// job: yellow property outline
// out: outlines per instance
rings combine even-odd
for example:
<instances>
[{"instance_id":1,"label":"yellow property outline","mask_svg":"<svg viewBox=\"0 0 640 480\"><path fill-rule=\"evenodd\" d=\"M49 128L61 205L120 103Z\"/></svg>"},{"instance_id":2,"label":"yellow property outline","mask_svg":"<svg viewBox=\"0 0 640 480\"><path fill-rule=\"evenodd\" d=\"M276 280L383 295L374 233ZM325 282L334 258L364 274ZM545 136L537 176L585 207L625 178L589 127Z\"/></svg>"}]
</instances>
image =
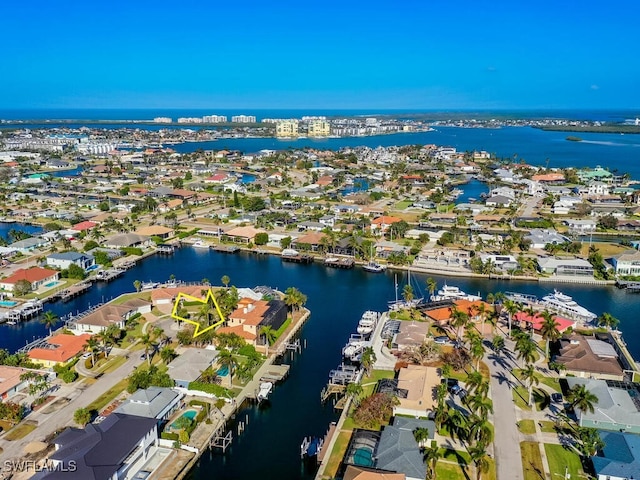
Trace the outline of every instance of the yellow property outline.
<instances>
[{"instance_id":1,"label":"yellow property outline","mask_svg":"<svg viewBox=\"0 0 640 480\"><path fill-rule=\"evenodd\" d=\"M196 327L193 336L194 338L222 324L225 320L222 312L216 300L212 290L209 289L204 299L196 297L180 292L178 294L175 300L171 315L172 318L194 325ZM177 313L180 303L183 298L192 301L202 303L203 305L208 303L209 299L212 300L220 319L218 322L201 330L199 322L178 316Z\"/></svg>"}]
</instances>

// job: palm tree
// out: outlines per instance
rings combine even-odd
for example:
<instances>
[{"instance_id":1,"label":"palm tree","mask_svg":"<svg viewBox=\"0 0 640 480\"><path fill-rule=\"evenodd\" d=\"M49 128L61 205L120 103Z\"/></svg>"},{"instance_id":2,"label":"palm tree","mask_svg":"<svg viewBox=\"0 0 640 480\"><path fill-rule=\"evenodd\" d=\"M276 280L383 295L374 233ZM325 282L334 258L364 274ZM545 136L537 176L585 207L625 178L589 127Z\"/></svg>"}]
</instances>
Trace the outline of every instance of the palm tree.
<instances>
[{"instance_id":1,"label":"palm tree","mask_svg":"<svg viewBox=\"0 0 640 480\"><path fill-rule=\"evenodd\" d=\"M138 293L139 292L140 292L142 286L142 282L140 280L135 280L133 283L134 287Z\"/></svg>"},{"instance_id":2,"label":"palm tree","mask_svg":"<svg viewBox=\"0 0 640 480\"><path fill-rule=\"evenodd\" d=\"M453 408L449 408L447 412L447 416L445 421L445 425L447 426L452 438L458 437L457 438L463 441L467 439L467 422L465 417L459 409Z\"/></svg>"},{"instance_id":3,"label":"palm tree","mask_svg":"<svg viewBox=\"0 0 640 480\"><path fill-rule=\"evenodd\" d=\"M535 359L535 351L537 347L535 343L529 336L522 332L518 337L514 348L517 353L517 357L519 360L523 360L523 365L528 363L532 363Z\"/></svg>"},{"instance_id":4,"label":"palm tree","mask_svg":"<svg viewBox=\"0 0 640 480\"><path fill-rule=\"evenodd\" d=\"M368 347L363 350L362 355L361 362L362 366L365 370L366 375L368 376L371 370L377 359L373 347Z\"/></svg>"},{"instance_id":5,"label":"palm tree","mask_svg":"<svg viewBox=\"0 0 640 480\"><path fill-rule=\"evenodd\" d=\"M514 315L520 310L520 306L512 300L508 299L504 301L503 306L508 315L508 335L511 336L512 320Z\"/></svg>"},{"instance_id":6,"label":"palm tree","mask_svg":"<svg viewBox=\"0 0 640 480\"><path fill-rule=\"evenodd\" d=\"M540 380L536 374L535 368L532 364L528 364L525 368L520 371L522 379L528 384L528 405L531 406L532 398L532 394L533 384L538 385Z\"/></svg>"},{"instance_id":7,"label":"palm tree","mask_svg":"<svg viewBox=\"0 0 640 480\"><path fill-rule=\"evenodd\" d=\"M424 443L430 438L429 429L427 428L417 427L413 432L414 437L420 448L424 448Z\"/></svg>"},{"instance_id":8,"label":"palm tree","mask_svg":"<svg viewBox=\"0 0 640 480\"><path fill-rule=\"evenodd\" d=\"M489 459L488 455L486 451L486 446L479 443L468 449L469 454L476 467L476 480L481 480L482 474L488 472L490 466Z\"/></svg>"},{"instance_id":9,"label":"palm tree","mask_svg":"<svg viewBox=\"0 0 640 480\"><path fill-rule=\"evenodd\" d=\"M433 296L437 288L437 283L432 277L428 277L426 281L427 290L429 291L430 296Z\"/></svg>"},{"instance_id":10,"label":"palm tree","mask_svg":"<svg viewBox=\"0 0 640 480\"><path fill-rule=\"evenodd\" d=\"M451 325L457 329L456 337L458 342L460 342L461 334L461 328L467 325L469 318L468 314L466 312L459 310L454 306L451 311L451 319L450 321Z\"/></svg>"},{"instance_id":11,"label":"palm tree","mask_svg":"<svg viewBox=\"0 0 640 480\"><path fill-rule=\"evenodd\" d=\"M558 329L558 324L554 315L546 310L541 313L541 315L543 318L543 323L541 324L540 331L542 337L545 341L545 358L549 359L548 358L549 354L549 345L550 341L556 341L562 335Z\"/></svg>"},{"instance_id":12,"label":"palm tree","mask_svg":"<svg viewBox=\"0 0 640 480\"><path fill-rule=\"evenodd\" d=\"M503 336L498 335L493 338L492 343L493 348L495 352L499 355L504 350L505 346L505 340Z\"/></svg>"},{"instance_id":13,"label":"palm tree","mask_svg":"<svg viewBox=\"0 0 640 480\"><path fill-rule=\"evenodd\" d=\"M360 395L362 395L363 391L363 387L360 383L352 382L347 385L346 391L346 395L351 398L352 398L357 407L359 403L359 399Z\"/></svg>"},{"instance_id":14,"label":"palm tree","mask_svg":"<svg viewBox=\"0 0 640 480\"><path fill-rule=\"evenodd\" d=\"M84 347L88 349L91 354L92 365L92 369L95 365L95 354L98 348L98 342L95 338L91 337L89 338L88 338L84 346Z\"/></svg>"},{"instance_id":15,"label":"palm tree","mask_svg":"<svg viewBox=\"0 0 640 480\"><path fill-rule=\"evenodd\" d=\"M473 441L474 440L479 444L486 445L492 442L494 438L494 433L491 425L486 416L480 416L475 414L470 417L469 434L469 439Z\"/></svg>"},{"instance_id":16,"label":"palm tree","mask_svg":"<svg viewBox=\"0 0 640 480\"><path fill-rule=\"evenodd\" d=\"M54 327L60 318L53 312L49 310L43 314L41 321L49 331L50 337L52 334L52 327Z\"/></svg>"},{"instance_id":17,"label":"palm tree","mask_svg":"<svg viewBox=\"0 0 640 480\"><path fill-rule=\"evenodd\" d=\"M151 366L151 357L149 353L150 350L153 346L153 341L151 338L150 334L146 333L148 334L141 335L140 340L144 347L145 351L145 356L147 360L149 366Z\"/></svg>"},{"instance_id":18,"label":"palm tree","mask_svg":"<svg viewBox=\"0 0 640 480\"><path fill-rule=\"evenodd\" d=\"M267 356L268 354L268 347L276 342L277 336L277 332L269 325L265 325L260 328L259 335L263 336L264 338L267 350Z\"/></svg>"},{"instance_id":19,"label":"palm tree","mask_svg":"<svg viewBox=\"0 0 640 480\"><path fill-rule=\"evenodd\" d=\"M476 337L472 339L470 347L470 353L473 359L477 360L476 361L475 369L479 371L479 361L483 358L484 354L484 348L482 339L480 337Z\"/></svg>"},{"instance_id":20,"label":"palm tree","mask_svg":"<svg viewBox=\"0 0 640 480\"><path fill-rule=\"evenodd\" d=\"M407 304L410 304L414 297L413 287L408 284L403 287L403 298Z\"/></svg>"},{"instance_id":21,"label":"palm tree","mask_svg":"<svg viewBox=\"0 0 640 480\"><path fill-rule=\"evenodd\" d=\"M423 460L427 466L427 474L426 478L429 480L436 480L437 476L437 471L436 469L438 461L443 455L441 450L436 444L432 444L432 446L425 448L423 452Z\"/></svg>"},{"instance_id":22,"label":"palm tree","mask_svg":"<svg viewBox=\"0 0 640 480\"><path fill-rule=\"evenodd\" d=\"M595 410L595 406L598 402L598 397L586 389L585 385L577 385L570 389L567 396L572 408L577 408L584 412L589 412L593 413Z\"/></svg>"},{"instance_id":23,"label":"palm tree","mask_svg":"<svg viewBox=\"0 0 640 480\"><path fill-rule=\"evenodd\" d=\"M226 349L222 349L219 353L218 360L221 366L227 368L231 385L234 371L237 364L236 360L233 355L230 351Z\"/></svg>"},{"instance_id":24,"label":"palm tree","mask_svg":"<svg viewBox=\"0 0 640 480\"><path fill-rule=\"evenodd\" d=\"M468 374L467 378L465 382L467 388L469 392L475 392L480 385L485 381L481 373L477 370Z\"/></svg>"},{"instance_id":25,"label":"palm tree","mask_svg":"<svg viewBox=\"0 0 640 480\"><path fill-rule=\"evenodd\" d=\"M603 312L597 319L597 323L599 326L603 326L610 329L615 329L619 323L619 319L615 318L609 312Z\"/></svg>"},{"instance_id":26,"label":"palm tree","mask_svg":"<svg viewBox=\"0 0 640 480\"><path fill-rule=\"evenodd\" d=\"M222 284L226 287L224 288L228 288L229 282L230 284L230 280L229 276L225 275L223 275L221 279Z\"/></svg>"},{"instance_id":27,"label":"palm tree","mask_svg":"<svg viewBox=\"0 0 640 480\"><path fill-rule=\"evenodd\" d=\"M160 356L163 362L166 364L170 363L176 355L175 351L173 348L166 346L167 347L163 347L160 351Z\"/></svg>"}]
</instances>

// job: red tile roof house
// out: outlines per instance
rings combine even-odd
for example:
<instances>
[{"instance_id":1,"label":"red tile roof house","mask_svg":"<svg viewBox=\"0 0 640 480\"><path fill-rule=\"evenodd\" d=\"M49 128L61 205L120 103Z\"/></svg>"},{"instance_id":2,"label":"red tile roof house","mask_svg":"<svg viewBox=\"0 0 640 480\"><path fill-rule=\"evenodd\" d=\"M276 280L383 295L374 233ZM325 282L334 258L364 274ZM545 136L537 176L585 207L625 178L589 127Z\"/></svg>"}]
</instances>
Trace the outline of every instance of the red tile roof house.
<instances>
[{"instance_id":1,"label":"red tile roof house","mask_svg":"<svg viewBox=\"0 0 640 480\"><path fill-rule=\"evenodd\" d=\"M12 275L4 279L0 280L0 290L8 292L13 292L15 284L21 280L28 280L31 284L32 290L36 290L41 286L47 283L59 280L59 272L53 270L37 267L33 267L28 269L19 269Z\"/></svg>"},{"instance_id":2,"label":"red tile roof house","mask_svg":"<svg viewBox=\"0 0 640 480\"><path fill-rule=\"evenodd\" d=\"M77 232L81 232L87 230L89 230L97 226L98 224L94 222L90 221L84 221L79 223L72 226L70 230L72 230Z\"/></svg>"},{"instance_id":3,"label":"red tile roof house","mask_svg":"<svg viewBox=\"0 0 640 480\"><path fill-rule=\"evenodd\" d=\"M371 228L372 232L379 231L383 233L387 231L390 226L394 223L400 222L401 220L400 218L391 216L384 216L384 215L374 219L371 224Z\"/></svg>"},{"instance_id":4,"label":"red tile roof house","mask_svg":"<svg viewBox=\"0 0 640 480\"><path fill-rule=\"evenodd\" d=\"M544 321L543 317L537 314L532 317L528 313L524 312L519 312L514 315L514 320L523 324L532 325L535 331L539 331ZM576 322L559 316L554 316L554 317L558 331L561 333L565 332L569 327L576 328Z\"/></svg>"},{"instance_id":5,"label":"red tile roof house","mask_svg":"<svg viewBox=\"0 0 640 480\"><path fill-rule=\"evenodd\" d=\"M28 357L33 361L41 364L48 368L52 367L57 364L64 364L79 354L84 351L86 342L92 335L86 334L74 335L64 334L56 335L47 339L46 342L51 347L47 348L33 348L28 353Z\"/></svg>"}]
</instances>

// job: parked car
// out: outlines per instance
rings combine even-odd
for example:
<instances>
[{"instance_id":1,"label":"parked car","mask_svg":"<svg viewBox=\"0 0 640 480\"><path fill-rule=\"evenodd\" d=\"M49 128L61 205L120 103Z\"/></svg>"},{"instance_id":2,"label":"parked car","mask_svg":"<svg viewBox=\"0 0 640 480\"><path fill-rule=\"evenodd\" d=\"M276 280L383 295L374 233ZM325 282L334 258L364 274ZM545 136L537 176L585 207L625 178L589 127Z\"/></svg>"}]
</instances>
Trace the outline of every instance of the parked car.
<instances>
[{"instance_id":1,"label":"parked car","mask_svg":"<svg viewBox=\"0 0 640 480\"><path fill-rule=\"evenodd\" d=\"M140 356L141 361L142 360L144 360L148 357L146 357L146 353L142 353Z\"/></svg>"},{"instance_id":2,"label":"parked car","mask_svg":"<svg viewBox=\"0 0 640 480\"><path fill-rule=\"evenodd\" d=\"M86 352L82 355L82 359L87 359L91 358L92 354L90 352Z\"/></svg>"},{"instance_id":3,"label":"parked car","mask_svg":"<svg viewBox=\"0 0 640 480\"><path fill-rule=\"evenodd\" d=\"M558 404L562 404L564 399L563 400L563 395L560 393L554 393L552 394L551 395L551 399L553 402L554 403Z\"/></svg>"},{"instance_id":4,"label":"parked car","mask_svg":"<svg viewBox=\"0 0 640 480\"><path fill-rule=\"evenodd\" d=\"M448 344L450 340L448 336L438 336L434 338L434 342L437 344L439 344L443 345Z\"/></svg>"}]
</instances>

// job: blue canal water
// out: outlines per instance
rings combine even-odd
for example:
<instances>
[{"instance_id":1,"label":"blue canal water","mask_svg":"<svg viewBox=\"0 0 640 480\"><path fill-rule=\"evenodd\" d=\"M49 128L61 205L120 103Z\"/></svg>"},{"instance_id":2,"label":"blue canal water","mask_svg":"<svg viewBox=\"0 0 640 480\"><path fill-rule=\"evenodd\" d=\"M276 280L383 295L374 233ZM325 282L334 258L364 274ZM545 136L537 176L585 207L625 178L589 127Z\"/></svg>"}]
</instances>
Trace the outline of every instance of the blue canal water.
<instances>
[{"instance_id":1,"label":"blue canal water","mask_svg":"<svg viewBox=\"0 0 640 480\"><path fill-rule=\"evenodd\" d=\"M68 303L54 303L46 306L59 315L79 311L133 289L134 280L165 282L173 273L179 280L196 281L206 278L218 285L223 275L229 275L232 284L240 286L268 285L283 290L294 285L309 297L307 305L313 313L299 334L308 347L291 361L292 367L289 377L275 388L268 402L258 407L252 406L240 411L235 419L249 422L244 433L235 439L226 455L206 453L190 475L191 480L209 479L213 476L220 479L310 479L314 475L299 460L299 445L304 436L323 434L331 421L337 418L332 406L320 404L320 393L327 380L329 371L341 362L341 351L350 333L354 332L362 312L370 309L382 311L395 296L394 273L368 274L360 269L346 270L329 269L319 264L303 265L284 263L277 257L241 253L232 255L184 247L171 256L155 256L143 261L118 279L108 284L98 284L87 293ZM559 289L575 298L577 302L598 314L608 311L621 320L620 328L624 333L631 352L636 358L640 358L640 324L636 321L640 314L639 297L611 287L563 285ZM553 285L476 279L434 277L440 286L446 281L470 293L485 295L490 292L513 290L540 296L552 290ZM16 326L0 325L0 347L15 350L37 336L45 336L46 330L40 322L33 320ZM411 274L411 281L425 293L426 275ZM407 280L405 272L397 272L400 291Z\"/></svg>"},{"instance_id":2,"label":"blue canal water","mask_svg":"<svg viewBox=\"0 0 640 480\"><path fill-rule=\"evenodd\" d=\"M10 242L12 241L8 233L12 230L21 231L33 235L39 234L43 232L43 228L39 226L35 225L30 225L19 223L0 223L0 237L1 237Z\"/></svg>"},{"instance_id":3,"label":"blue canal water","mask_svg":"<svg viewBox=\"0 0 640 480\"><path fill-rule=\"evenodd\" d=\"M468 203L470 199L474 199L477 201L481 201L481 194L488 193L489 189L486 184L477 180L473 179L467 183L456 187L464 192L456 199L456 204L464 203Z\"/></svg>"}]
</instances>

